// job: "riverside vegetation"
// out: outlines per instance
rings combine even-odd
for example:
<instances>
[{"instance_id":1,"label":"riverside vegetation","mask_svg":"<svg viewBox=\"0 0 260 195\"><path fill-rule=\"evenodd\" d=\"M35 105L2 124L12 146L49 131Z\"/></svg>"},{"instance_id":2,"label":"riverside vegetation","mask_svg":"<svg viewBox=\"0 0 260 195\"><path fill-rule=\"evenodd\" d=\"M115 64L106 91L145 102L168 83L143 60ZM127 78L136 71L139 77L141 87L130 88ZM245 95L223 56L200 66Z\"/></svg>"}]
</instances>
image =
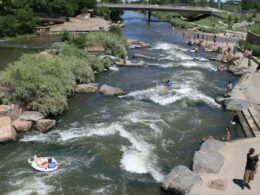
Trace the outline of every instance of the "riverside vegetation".
<instances>
[{"instance_id":1,"label":"riverside vegetation","mask_svg":"<svg viewBox=\"0 0 260 195\"><path fill-rule=\"evenodd\" d=\"M9 66L5 71L1 72L0 79L0 88L2 88L0 98L2 103L7 104L16 103L28 109L38 111L46 115L58 115L68 109L68 97L73 93L75 85L79 83L89 83L95 80L94 72L101 72L109 68L113 63L108 59L102 59L88 53L81 46L88 47L100 45L111 51L114 56L123 57L126 53L127 49L126 42L123 37L109 32L105 32L103 33L90 33L82 37L75 37L57 47L57 55L46 54L25 54L20 59ZM77 47L79 44L81 48Z\"/></svg>"}]
</instances>

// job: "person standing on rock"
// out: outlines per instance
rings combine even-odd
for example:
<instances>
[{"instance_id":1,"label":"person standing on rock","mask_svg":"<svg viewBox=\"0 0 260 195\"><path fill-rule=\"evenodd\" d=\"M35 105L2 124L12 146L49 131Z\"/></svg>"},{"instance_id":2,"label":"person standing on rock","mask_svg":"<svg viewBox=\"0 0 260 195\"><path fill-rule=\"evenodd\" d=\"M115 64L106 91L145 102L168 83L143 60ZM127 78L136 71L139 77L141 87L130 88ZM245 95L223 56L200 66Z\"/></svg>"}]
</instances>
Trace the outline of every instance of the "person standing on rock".
<instances>
[{"instance_id":1,"label":"person standing on rock","mask_svg":"<svg viewBox=\"0 0 260 195\"><path fill-rule=\"evenodd\" d=\"M246 186L249 190L250 188L249 184L251 180L254 180L254 174L255 174L257 169L257 165L259 160L258 158L259 154L255 154L255 150L254 148L250 148L250 149L247 155L247 159L244 175L243 184L244 184L242 188L242 189Z\"/></svg>"}]
</instances>

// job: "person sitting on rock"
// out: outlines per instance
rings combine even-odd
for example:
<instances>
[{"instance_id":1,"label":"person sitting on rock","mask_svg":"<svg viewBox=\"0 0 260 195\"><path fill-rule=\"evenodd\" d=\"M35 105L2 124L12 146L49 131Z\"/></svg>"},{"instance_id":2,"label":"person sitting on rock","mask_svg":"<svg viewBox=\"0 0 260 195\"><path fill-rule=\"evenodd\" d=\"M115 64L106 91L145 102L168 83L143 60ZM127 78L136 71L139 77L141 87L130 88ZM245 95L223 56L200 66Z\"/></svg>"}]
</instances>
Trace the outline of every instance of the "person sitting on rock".
<instances>
[{"instance_id":1,"label":"person sitting on rock","mask_svg":"<svg viewBox=\"0 0 260 195\"><path fill-rule=\"evenodd\" d=\"M222 138L223 141L230 142L231 140L231 133L229 128L227 127L225 130L225 137Z\"/></svg>"},{"instance_id":2,"label":"person sitting on rock","mask_svg":"<svg viewBox=\"0 0 260 195\"><path fill-rule=\"evenodd\" d=\"M230 123L233 125L239 124L240 122L239 118L236 112L233 112L233 118Z\"/></svg>"}]
</instances>

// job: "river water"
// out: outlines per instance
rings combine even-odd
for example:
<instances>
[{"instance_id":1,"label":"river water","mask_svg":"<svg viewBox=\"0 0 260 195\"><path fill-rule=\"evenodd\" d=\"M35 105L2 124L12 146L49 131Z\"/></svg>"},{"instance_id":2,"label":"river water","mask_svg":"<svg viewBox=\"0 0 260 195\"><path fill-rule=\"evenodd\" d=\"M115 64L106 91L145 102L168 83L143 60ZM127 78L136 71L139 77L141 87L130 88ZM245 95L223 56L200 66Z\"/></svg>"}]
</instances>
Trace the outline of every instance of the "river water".
<instances>
[{"instance_id":1,"label":"river water","mask_svg":"<svg viewBox=\"0 0 260 195\"><path fill-rule=\"evenodd\" d=\"M219 138L224 135L224 129L231 118L230 113L224 111L219 105L215 103L213 98L221 93L229 80L237 80L228 73L216 73L216 63L196 61L193 60L194 55L185 44L182 37L182 33L175 32L168 23L158 21L154 18L152 24L147 24L145 16L135 12L126 12L123 17L126 25L123 30L124 36L128 38L143 40L153 45L151 49L135 49L129 51L129 61L135 52L158 57L157 61L134 61L145 64L145 68L132 68L114 67L108 72L97 75L96 82L101 84L105 83L113 86L122 87L128 94L120 97L106 97L97 93L92 95L78 94L73 96L70 100L70 109L58 118L58 126L47 134L41 134L35 131L19 135L19 142L0 145L1 156L0 161L0 194L80 194L111 194L115 195L128 194L156 195L163 194L160 189L160 183L165 175L176 165L181 164L191 166L193 154L200 147L199 142L202 137L209 135L213 135ZM33 171L25 161L35 154L42 156L53 156L58 160L66 160L65 166L55 172L46 174ZM5 53L7 47L0 48L1 67L7 67L6 63L16 59L24 52L31 52L36 50L11 48ZM168 79L174 82L174 86L170 88L157 87L156 83ZM242 135L240 130L232 128L232 137L237 138ZM198 56L209 57L201 51Z\"/></svg>"}]
</instances>

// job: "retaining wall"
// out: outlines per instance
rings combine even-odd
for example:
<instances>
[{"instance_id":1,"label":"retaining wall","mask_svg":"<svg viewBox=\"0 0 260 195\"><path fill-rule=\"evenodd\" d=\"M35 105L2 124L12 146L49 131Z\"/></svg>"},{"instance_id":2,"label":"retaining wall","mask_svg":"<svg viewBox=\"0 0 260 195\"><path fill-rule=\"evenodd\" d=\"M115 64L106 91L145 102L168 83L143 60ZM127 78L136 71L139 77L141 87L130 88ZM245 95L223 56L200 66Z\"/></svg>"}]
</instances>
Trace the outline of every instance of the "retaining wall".
<instances>
[{"instance_id":1,"label":"retaining wall","mask_svg":"<svg viewBox=\"0 0 260 195\"><path fill-rule=\"evenodd\" d=\"M248 32L247 34L246 41L252 44L259 45L260 45L260 36L251 32Z\"/></svg>"}]
</instances>

